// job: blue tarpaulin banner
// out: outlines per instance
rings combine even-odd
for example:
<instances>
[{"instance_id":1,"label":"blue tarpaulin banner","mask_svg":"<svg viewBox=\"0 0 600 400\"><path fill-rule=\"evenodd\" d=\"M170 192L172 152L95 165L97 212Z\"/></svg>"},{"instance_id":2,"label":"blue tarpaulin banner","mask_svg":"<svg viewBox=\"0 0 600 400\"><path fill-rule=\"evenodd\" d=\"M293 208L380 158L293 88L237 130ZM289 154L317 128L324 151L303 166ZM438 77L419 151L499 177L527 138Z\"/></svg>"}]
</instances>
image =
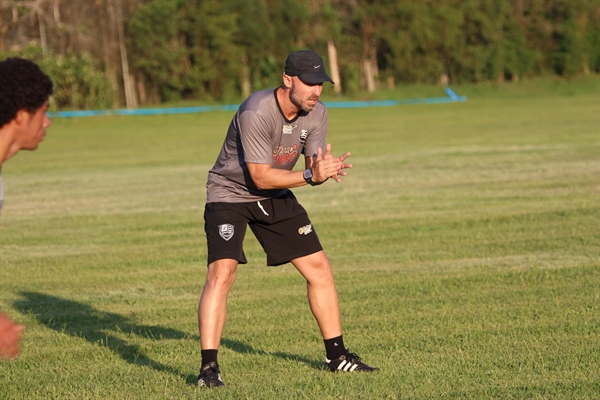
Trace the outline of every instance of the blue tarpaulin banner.
<instances>
[{"instance_id":1,"label":"blue tarpaulin banner","mask_svg":"<svg viewBox=\"0 0 600 400\"><path fill-rule=\"evenodd\" d=\"M167 108L126 109L106 110L87 110L67 111L49 112L49 117L60 117L64 118L81 117L108 115L135 115L139 116L144 115L182 114L217 111L237 111L239 105L217 105L215 106L203 106L189 107ZM377 107L393 106L405 104L432 104L456 102L463 102L467 101L467 97L458 95L448 87L445 90L447 97L397 100L365 101L331 102L323 102L329 108L354 108Z\"/></svg>"}]
</instances>

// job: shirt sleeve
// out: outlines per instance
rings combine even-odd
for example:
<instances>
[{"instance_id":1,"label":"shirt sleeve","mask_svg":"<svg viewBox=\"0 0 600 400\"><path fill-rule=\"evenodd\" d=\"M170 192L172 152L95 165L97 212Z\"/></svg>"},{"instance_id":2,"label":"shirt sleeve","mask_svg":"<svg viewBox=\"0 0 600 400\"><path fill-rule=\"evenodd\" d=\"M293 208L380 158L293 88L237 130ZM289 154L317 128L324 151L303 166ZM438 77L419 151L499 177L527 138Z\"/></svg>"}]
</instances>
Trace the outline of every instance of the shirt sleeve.
<instances>
[{"instance_id":1,"label":"shirt sleeve","mask_svg":"<svg viewBox=\"0 0 600 400\"><path fill-rule=\"evenodd\" d=\"M239 117L239 130L240 140L243 148L244 160L247 163L268 164L272 164L272 132L267 123L261 115L253 111L243 111Z\"/></svg>"},{"instance_id":2,"label":"shirt sleeve","mask_svg":"<svg viewBox=\"0 0 600 400\"><path fill-rule=\"evenodd\" d=\"M308 136L304 147L303 152L305 156L316 157L317 155L318 148L321 148L323 155L325 151L326 141L326 137L328 129L328 114L326 109L323 105L323 111L320 115L315 122L315 127L310 131Z\"/></svg>"}]
</instances>

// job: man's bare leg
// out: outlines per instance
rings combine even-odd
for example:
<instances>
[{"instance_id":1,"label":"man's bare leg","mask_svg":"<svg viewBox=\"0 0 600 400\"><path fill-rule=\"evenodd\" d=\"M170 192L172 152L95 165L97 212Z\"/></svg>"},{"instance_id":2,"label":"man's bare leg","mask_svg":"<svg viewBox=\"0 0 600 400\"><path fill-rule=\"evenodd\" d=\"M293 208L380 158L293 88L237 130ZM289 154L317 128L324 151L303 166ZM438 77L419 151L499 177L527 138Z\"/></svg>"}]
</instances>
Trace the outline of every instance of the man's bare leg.
<instances>
[{"instance_id":1,"label":"man's bare leg","mask_svg":"<svg viewBox=\"0 0 600 400\"><path fill-rule=\"evenodd\" d=\"M221 379L217 359L218 350L226 319L228 294L235 280L238 261L231 259L222 259L209 264L205 285L200 300L198 310L198 320L202 353L202 366L197 380L200 386L214 387L225 386Z\"/></svg>"},{"instance_id":2,"label":"man's bare leg","mask_svg":"<svg viewBox=\"0 0 600 400\"><path fill-rule=\"evenodd\" d=\"M328 259L323 251L292 260L292 262L307 281L308 298L312 312L316 319L323 337L327 355L326 364L329 371L339 371L350 372L357 371L370 372L378 369L364 364L357 355L348 351L345 347L342 336L339 300L335 286L332 269Z\"/></svg>"},{"instance_id":3,"label":"man's bare leg","mask_svg":"<svg viewBox=\"0 0 600 400\"><path fill-rule=\"evenodd\" d=\"M327 257L323 251L319 252L292 260L293 264L306 280L309 304L324 339L329 339L342 335L340 312L340 308L332 270L331 266Z\"/></svg>"},{"instance_id":4,"label":"man's bare leg","mask_svg":"<svg viewBox=\"0 0 600 400\"><path fill-rule=\"evenodd\" d=\"M235 280L238 261L233 259L222 259L209 264L206 280L199 303L198 314L199 329L201 345L201 349L218 349L226 318L227 310L227 302L228 294Z\"/></svg>"}]
</instances>

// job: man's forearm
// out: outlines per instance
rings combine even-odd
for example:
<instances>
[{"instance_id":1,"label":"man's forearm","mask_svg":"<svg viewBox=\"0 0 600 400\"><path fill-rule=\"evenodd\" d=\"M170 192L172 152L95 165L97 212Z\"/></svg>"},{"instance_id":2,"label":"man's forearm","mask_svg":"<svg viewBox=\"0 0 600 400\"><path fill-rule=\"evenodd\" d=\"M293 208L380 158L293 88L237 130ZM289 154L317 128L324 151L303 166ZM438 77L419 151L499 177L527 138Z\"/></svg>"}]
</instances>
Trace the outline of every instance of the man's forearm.
<instances>
[{"instance_id":1,"label":"man's forearm","mask_svg":"<svg viewBox=\"0 0 600 400\"><path fill-rule=\"evenodd\" d=\"M266 164L247 164L251 176L254 183L258 189L263 190L283 189L301 187L307 184L303 176L303 171L291 171L278 169Z\"/></svg>"}]
</instances>

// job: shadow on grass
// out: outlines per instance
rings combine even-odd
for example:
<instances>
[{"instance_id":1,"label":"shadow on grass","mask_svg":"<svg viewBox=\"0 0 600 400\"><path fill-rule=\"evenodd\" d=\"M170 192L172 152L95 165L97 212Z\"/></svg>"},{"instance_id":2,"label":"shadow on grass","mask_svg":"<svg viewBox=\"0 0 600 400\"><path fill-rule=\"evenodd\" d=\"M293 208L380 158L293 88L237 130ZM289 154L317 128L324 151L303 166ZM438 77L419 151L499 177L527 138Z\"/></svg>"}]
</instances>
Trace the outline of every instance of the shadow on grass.
<instances>
[{"instance_id":1,"label":"shadow on grass","mask_svg":"<svg viewBox=\"0 0 600 400\"><path fill-rule=\"evenodd\" d=\"M175 368L155 361L148 357L138 345L129 343L117 335L132 334L151 340L174 339L182 339L188 337L184 332L165 327L144 325L137 324L128 317L113 313L100 311L89 305L66 299L46 294L33 292L20 292L24 299L16 301L14 305L19 311L25 314L30 313L42 324L58 332L74 337L84 339L93 344L103 346L109 349L128 363L140 366L147 366L157 371L167 372L182 378L189 384L197 384L197 376L186 374Z\"/></svg>"},{"instance_id":2,"label":"shadow on grass","mask_svg":"<svg viewBox=\"0 0 600 400\"><path fill-rule=\"evenodd\" d=\"M257 349L245 343L233 339L221 338L221 345L235 352L243 354L250 354L267 355L290 361L302 362L312 368L319 369L323 369L324 362L320 362L297 355L281 352L270 353L263 350Z\"/></svg>"}]
</instances>

